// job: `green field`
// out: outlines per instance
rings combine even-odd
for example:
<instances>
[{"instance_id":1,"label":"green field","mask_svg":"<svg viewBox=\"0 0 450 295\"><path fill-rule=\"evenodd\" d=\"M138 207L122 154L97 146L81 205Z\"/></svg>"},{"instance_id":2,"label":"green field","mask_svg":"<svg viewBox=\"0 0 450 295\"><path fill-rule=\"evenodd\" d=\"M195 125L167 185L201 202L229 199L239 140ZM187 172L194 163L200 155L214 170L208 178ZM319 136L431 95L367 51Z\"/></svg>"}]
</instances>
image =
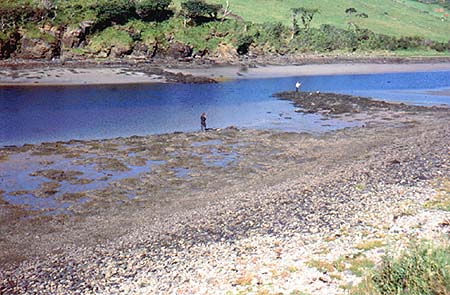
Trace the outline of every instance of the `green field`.
<instances>
[{"instance_id":1,"label":"green field","mask_svg":"<svg viewBox=\"0 0 450 295\"><path fill-rule=\"evenodd\" d=\"M360 26L379 33L396 36L419 36L438 41L448 41L450 37L450 18L442 16L450 11L434 12L440 6L424 4L409 0L355 0L351 1L341 0L269 0L229 0L231 11L247 20L258 23L271 22L281 22L290 26L291 18L290 9L296 7L318 8L320 12L313 20L313 26L318 27L323 24L332 24L341 28L348 28L348 22L351 21ZM369 18L348 17L345 12L348 7L353 7L360 13L366 13ZM226 0L209 0L209 2L219 3L225 6ZM182 0L173 0L177 7Z\"/></svg>"}]
</instances>

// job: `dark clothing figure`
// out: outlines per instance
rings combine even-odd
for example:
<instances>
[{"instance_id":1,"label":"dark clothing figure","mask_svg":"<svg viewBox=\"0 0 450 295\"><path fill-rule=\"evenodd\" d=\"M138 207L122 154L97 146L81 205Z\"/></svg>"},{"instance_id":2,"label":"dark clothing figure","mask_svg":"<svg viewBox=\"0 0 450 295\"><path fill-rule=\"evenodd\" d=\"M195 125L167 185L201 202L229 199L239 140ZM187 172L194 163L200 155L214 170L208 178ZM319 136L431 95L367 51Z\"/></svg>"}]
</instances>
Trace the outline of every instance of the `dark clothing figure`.
<instances>
[{"instance_id":1,"label":"dark clothing figure","mask_svg":"<svg viewBox=\"0 0 450 295\"><path fill-rule=\"evenodd\" d=\"M202 113L200 117L201 125L201 131L206 131L206 113Z\"/></svg>"}]
</instances>

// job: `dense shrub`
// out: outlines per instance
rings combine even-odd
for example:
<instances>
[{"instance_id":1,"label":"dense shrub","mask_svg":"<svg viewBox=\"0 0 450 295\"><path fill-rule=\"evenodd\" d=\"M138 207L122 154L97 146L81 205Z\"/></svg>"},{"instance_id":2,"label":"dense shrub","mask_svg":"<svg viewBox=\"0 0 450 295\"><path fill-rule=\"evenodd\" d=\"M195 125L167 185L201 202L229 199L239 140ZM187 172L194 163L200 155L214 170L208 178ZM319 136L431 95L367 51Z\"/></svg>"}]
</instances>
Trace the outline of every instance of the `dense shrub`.
<instances>
[{"instance_id":1,"label":"dense shrub","mask_svg":"<svg viewBox=\"0 0 450 295\"><path fill-rule=\"evenodd\" d=\"M123 24L127 22L131 18L136 17L134 4L128 0L103 0L97 4L97 14L96 29L100 30L114 24Z\"/></svg>"},{"instance_id":2,"label":"dense shrub","mask_svg":"<svg viewBox=\"0 0 450 295\"><path fill-rule=\"evenodd\" d=\"M421 37L402 37L398 38L382 34L378 34L366 29L355 26L349 30L341 29L331 25L323 25L318 29L310 29L308 33L304 33L297 36L291 41L290 46L296 49L300 49L303 51L322 51L345 50L355 51L356 50L387 50L392 51L399 50L420 49L429 48L440 52L448 50L447 44L435 41L427 40Z\"/></svg>"},{"instance_id":3,"label":"dense shrub","mask_svg":"<svg viewBox=\"0 0 450 295\"><path fill-rule=\"evenodd\" d=\"M278 21L277 23L265 23L259 26L258 30L258 34L256 35L255 42L260 45L271 48L278 52L281 49L286 46L287 39L290 35L289 28Z\"/></svg>"},{"instance_id":4,"label":"dense shrub","mask_svg":"<svg viewBox=\"0 0 450 295\"><path fill-rule=\"evenodd\" d=\"M249 48L254 41L254 37L250 35L244 34L237 37L236 48L238 54L241 55L247 54L249 50Z\"/></svg>"},{"instance_id":5,"label":"dense shrub","mask_svg":"<svg viewBox=\"0 0 450 295\"><path fill-rule=\"evenodd\" d=\"M3 32L9 28L16 27L28 23L36 23L43 20L47 18L49 14L47 10L43 8L39 8L28 4L26 6L25 4L20 6L0 6L0 28Z\"/></svg>"},{"instance_id":6,"label":"dense shrub","mask_svg":"<svg viewBox=\"0 0 450 295\"><path fill-rule=\"evenodd\" d=\"M222 8L222 5L218 4L209 4L202 0L188 0L181 3L182 13L185 17L197 23L207 21L212 19L216 19L219 12Z\"/></svg>"},{"instance_id":7,"label":"dense shrub","mask_svg":"<svg viewBox=\"0 0 450 295\"><path fill-rule=\"evenodd\" d=\"M138 0L135 5L136 13L141 19L150 21L155 20L160 21L168 19L173 13L169 8L170 3L171 5L171 0Z\"/></svg>"}]
</instances>

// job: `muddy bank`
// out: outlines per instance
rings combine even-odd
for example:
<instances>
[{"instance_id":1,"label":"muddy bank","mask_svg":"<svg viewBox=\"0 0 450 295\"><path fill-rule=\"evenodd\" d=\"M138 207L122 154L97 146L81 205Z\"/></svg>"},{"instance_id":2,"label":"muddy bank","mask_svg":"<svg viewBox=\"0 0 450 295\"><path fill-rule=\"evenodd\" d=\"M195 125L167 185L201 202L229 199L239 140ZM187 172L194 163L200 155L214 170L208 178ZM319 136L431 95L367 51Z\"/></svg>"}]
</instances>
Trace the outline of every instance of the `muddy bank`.
<instances>
[{"instance_id":1,"label":"muddy bank","mask_svg":"<svg viewBox=\"0 0 450 295\"><path fill-rule=\"evenodd\" d=\"M87 141L69 141L0 149L1 165L23 171L20 179L9 174L1 177L36 184L25 189L13 183L1 192L0 229L3 234L0 241L0 257L1 265L0 290L7 295L38 291L43 294L62 293L90 293L138 292L143 288L156 295L174 292L175 286L200 283L201 277L185 281L183 274L190 269L194 269L205 252L192 250L222 243L232 246L244 239L254 236L286 238L320 233L320 238L326 239L334 236L337 229L357 226L363 222L356 213L376 208L383 211L407 197L402 193L390 194L392 187L404 192L419 186L424 189L438 179L450 174L448 147L450 132L449 111L426 108L414 110L381 108L356 99L359 117L353 117L352 108L344 107L350 118L361 120L366 127L349 129L318 135L230 128L201 133L184 133ZM20 204L21 197L28 196L55 202L44 209ZM234 280L227 277L223 283L232 289ZM233 255L239 256L247 250L238 248Z\"/></svg>"}]
</instances>

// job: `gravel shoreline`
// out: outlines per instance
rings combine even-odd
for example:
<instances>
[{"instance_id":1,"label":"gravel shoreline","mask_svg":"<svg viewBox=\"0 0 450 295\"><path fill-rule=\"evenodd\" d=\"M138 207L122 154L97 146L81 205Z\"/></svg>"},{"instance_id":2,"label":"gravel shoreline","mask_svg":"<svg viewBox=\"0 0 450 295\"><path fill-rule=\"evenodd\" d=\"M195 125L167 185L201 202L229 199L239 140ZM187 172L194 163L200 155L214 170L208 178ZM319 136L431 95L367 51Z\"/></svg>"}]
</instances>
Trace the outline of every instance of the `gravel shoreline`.
<instances>
[{"instance_id":1,"label":"gravel shoreline","mask_svg":"<svg viewBox=\"0 0 450 295\"><path fill-rule=\"evenodd\" d=\"M361 120L366 127L346 129L319 135L248 130L226 129L203 133L174 134L83 142L53 143L0 149L1 161L11 161L14 155L25 153L71 156L80 161L84 154L95 154L99 159L112 158L125 163L130 151L145 159L162 159L167 162L154 171L113 183L105 189L87 193L91 201L72 207L74 214L69 216L31 216L22 208L3 203L1 231L7 234L1 241L1 255L0 290L2 294L259 294L306 292L310 294L343 294L362 279L350 266L361 255L376 263L385 252L385 245L400 248L411 237L423 237L435 240L448 239L450 213L423 206L435 196L447 190L450 172L450 114L449 110L419 109L374 108L358 108L356 113L340 113L348 119ZM331 263L340 259L344 265L341 271L319 267L313 262L321 261ZM118 205L120 194L127 191L137 192L138 197ZM215 160L220 152L225 165L208 165L201 159ZM181 168L189 169L188 178L175 176L172 169ZM357 246L374 240L380 241L378 246L364 250ZM105 160L97 165L112 164Z\"/></svg>"}]
</instances>

